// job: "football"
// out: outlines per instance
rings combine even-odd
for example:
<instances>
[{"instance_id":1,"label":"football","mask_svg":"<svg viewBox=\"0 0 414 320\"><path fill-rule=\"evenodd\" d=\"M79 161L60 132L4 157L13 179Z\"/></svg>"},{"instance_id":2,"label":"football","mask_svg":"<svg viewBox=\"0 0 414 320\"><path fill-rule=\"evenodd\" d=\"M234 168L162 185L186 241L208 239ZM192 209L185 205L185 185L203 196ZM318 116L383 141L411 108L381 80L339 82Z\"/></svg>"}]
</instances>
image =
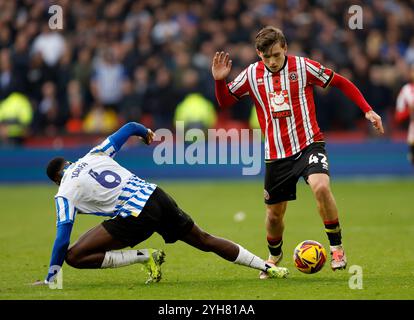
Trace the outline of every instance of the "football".
<instances>
[{"instance_id":1,"label":"football","mask_svg":"<svg viewBox=\"0 0 414 320\"><path fill-rule=\"evenodd\" d=\"M311 240L305 240L297 245L294 251L293 257L295 266L298 270L304 273L311 274L318 272L322 269L326 261L326 257L327 257L325 248L319 242Z\"/></svg>"}]
</instances>

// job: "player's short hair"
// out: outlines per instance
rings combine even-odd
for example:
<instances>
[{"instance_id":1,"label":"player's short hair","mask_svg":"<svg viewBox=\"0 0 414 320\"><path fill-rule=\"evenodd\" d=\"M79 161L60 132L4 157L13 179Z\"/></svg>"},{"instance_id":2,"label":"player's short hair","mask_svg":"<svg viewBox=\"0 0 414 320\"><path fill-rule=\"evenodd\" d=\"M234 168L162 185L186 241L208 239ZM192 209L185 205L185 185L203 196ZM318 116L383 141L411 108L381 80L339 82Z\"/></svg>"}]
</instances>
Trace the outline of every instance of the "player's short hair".
<instances>
[{"instance_id":1,"label":"player's short hair","mask_svg":"<svg viewBox=\"0 0 414 320\"><path fill-rule=\"evenodd\" d=\"M67 161L62 157L56 157L49 161L49 162L47 166L46 172L48 176L52 181L56 182L58 179L59 173L61 170L63 166L63 164Z\"/></svg>"},{"instance_id":2,"label":"player's short hair","mask_svg":"<svg viewBox=\"0 0 414 320\"><path fill-rule=\"evenodd\" d=\"M285 37L282 31L279 29L275 27L271 26L266 26L260 30L256 36L255 42L255 46L258 51L263 52L267 52L271 47L277 43L279 43L282 48L286 47L287 42Z\"/></svg>"}]
</instances>

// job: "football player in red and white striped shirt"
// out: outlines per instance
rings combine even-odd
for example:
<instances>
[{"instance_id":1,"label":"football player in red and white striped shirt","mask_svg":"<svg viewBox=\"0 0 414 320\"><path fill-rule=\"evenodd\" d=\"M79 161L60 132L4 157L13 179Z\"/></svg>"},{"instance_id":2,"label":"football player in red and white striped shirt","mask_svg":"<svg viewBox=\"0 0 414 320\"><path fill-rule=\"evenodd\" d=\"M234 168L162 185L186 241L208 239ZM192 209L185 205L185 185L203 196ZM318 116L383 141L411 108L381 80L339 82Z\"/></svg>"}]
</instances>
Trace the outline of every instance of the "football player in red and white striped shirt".
<instances>
[{"instance_id":1,"label":"football player in red and white striped shirt","mask_svg":"<svg viewBox=\"0 0 414 320\"><path fill-rule=\"evenodd\" d=\"M408 157L410 162L414 165L414 63L410 69L410 75L411 81L403 86L400 91L397 98L395 118L397 122L402 122L407 119L411 119L410 120L407 137L407 141L409 148L409 152Z\"/></svg>"},{"instance_id":2,"label":"football player in red and white striped shirt","mask_svg":"<svg viewBox=\"0 0 414 320\"><path fill-rule=\"evenodd\" d=\"M300 177L304 178L312 190L330 242L331 266L333 270L346 268L346 258L342 244L337 207L330 186L328 164L323 135L317 123L313 91L313 86L327 87L329 85L337 87L363 111L366 117L380 133L384 132L380 115L376 114L353 83L317 62L305 57L287 55L287 43L282 31L269 25L258 32L256 39L256 51L261 60L248 66L234 80L227 84L226 79L230 72L232 63L227 52L216 52L212 65L212 73L215 80L216 97L221 108L231 106L243 97L249 95L254 101L258 118L265 141L265 155L266 165L265 182L266 226L268 246L270 252L269 261L278 264L282 258L282 239L284 227L283 219L287 205L287 201L296 199L296 185ZM260 278L266 278L266 274L261 273Z\"/></svg>"}]
</instances>

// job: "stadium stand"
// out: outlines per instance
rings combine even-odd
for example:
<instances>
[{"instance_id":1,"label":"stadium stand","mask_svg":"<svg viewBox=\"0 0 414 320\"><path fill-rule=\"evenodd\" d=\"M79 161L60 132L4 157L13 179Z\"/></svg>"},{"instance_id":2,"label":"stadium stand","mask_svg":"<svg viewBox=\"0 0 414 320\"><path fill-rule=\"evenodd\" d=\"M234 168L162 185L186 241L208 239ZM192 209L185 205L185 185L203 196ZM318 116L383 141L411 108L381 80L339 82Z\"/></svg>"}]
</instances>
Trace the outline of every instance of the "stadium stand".
<instances>
[{"instance_id":1,"label":"stadium stand","mask_svg":"<svg viewBox=\"0 0 414 320\"><path fill-rule=\"evenodd\" d=\"M22 0L14 1L0 0L0 101L4 102L10 94L19 93L29 99L33 115L22 139L11 139L4 129L0 130L0 145L21 144L32 146L43 145L59 137L63 144L90 141L81 137L105 134L129 120L140 121L155 128L172 128L176 108L191 94L197 94L213 104L217 115L216 125L227 128L234 126L238 128L249 126L252 104L247 98L229 111L218 110L210 69L212 57L217 49L231 52L233 63L233 78L244 66L257 60L253 45L254 34L264 25L276 25L285 31L290 53L309 56L346 76L358 86L368 101L383 118L388 136L400 138L403 125L397 126L392 122L396 96L402 85L408 81L408 66L414 62L414 5L412 1L370 0L366 1L344 0L327 1L211 0L188 1L146 0L135 1L71 0L50 1ZM329 134L352 133L351 137L369 137L372 133L357 108L336 89L322 90L315 91L320 127ZM349 17L348 8L356 3L363 8L363 29L351 30L348 26ZM63 8L63 30L50 30L48 9L53 3ZM0 119L0 127L9 125Z\"/></svg>"}]
</instances>

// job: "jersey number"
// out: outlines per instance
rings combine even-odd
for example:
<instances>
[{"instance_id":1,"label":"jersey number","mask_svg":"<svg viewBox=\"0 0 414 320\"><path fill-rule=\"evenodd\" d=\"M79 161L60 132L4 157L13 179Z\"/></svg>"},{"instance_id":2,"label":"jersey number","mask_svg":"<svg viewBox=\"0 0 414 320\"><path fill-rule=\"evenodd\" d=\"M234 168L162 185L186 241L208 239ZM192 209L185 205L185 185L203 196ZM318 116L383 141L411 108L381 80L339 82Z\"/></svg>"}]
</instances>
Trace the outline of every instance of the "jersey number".
<instances>
[{"instance_id":1,"label":"jersey number","mask_svg":"<svg viewBox=\"0 0 414 320\"><path fill-rule=\"evenodd\" d=\"M319 160L317 156L312 154L311 154L309 158L309 164L315 163L316 165L319 161ZM322 164L327 166L328 165L327 161L327 157L323 154L322 153L318 153L318 154L321 158L321 160L320 160Z\"/></svg>"},{"instance_id":2,"label":"jersey number","mask_svg":"<svg viewBox=\"0 0 414 320\"><path fill-rule=\"evenodd\" d=\"M88 173L91 177L95 179L99 184L106 188L111 189L117 187L121 182L121 178L118 174L114 172L109 170L105 170L100 173L95 172L91 169Z\"/></svg>"}]
</instances>

